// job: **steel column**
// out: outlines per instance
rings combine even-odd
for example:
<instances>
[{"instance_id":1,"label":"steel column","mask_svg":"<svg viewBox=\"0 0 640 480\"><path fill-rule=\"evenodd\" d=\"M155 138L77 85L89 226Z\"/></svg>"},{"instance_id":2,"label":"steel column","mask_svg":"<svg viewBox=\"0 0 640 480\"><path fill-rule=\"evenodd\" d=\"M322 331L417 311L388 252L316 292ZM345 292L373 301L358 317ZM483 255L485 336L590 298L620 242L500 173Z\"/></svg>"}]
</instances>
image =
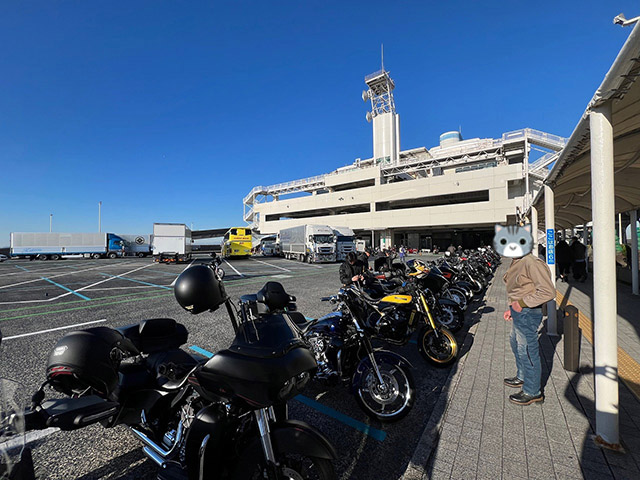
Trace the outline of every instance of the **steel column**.
<instances>
[{"instance_id":1,"label":"steel column","mask_svg":"<svg viewBox=\"0 0 640 480\"><path fill-rule=\"evenodd\" d=\"M554 192L548 185L544 185L545 221L545 228L547 237L546 260L548 266L550 270L552 281L555 289L556 281L555 242L555 223L554 200ZM557 336L556 302L555 298L547 303L547 333L552 336Z\"/></svg>"},{"instance_id":2,"label":"steel column","mask_svg":"<svg viewBox=\"0 0 640 480\"><path fill-rule=\"evenodd\" d=\"M630 237L632 277L632 293L635 295L639 295L639 275L638 252L638 239L637 230L638 210L633 210L629 212L630 214L631 225L630 228Z\"/></svg>"},{"instance_id":3,"label":"steel column","mask_svg":"<svg viewBox=\"0 0 640 480\"><path fill-rule=\"evenodd\" d=\"M532 206L531 209L531 219L533 242L533 250L532 252L534 256L538 257L538 215L537 208Z\"/></svg>"},{"instance_id":4,"label":"steel column","mask_svg":"<svg viewBox=\"0 0 640 480\"><path fill-rule=\"evenodd\" d=\"M619 445L619 419L617 335L616 282L616 264L614 174L614 160L613 137L611 118L611 101L602 105L592 108L590 115L591 166L593 230L593 271L594 287L593 306L596 419L596 431L598 438L609 444Z\"/></svg>"}]
</instances>

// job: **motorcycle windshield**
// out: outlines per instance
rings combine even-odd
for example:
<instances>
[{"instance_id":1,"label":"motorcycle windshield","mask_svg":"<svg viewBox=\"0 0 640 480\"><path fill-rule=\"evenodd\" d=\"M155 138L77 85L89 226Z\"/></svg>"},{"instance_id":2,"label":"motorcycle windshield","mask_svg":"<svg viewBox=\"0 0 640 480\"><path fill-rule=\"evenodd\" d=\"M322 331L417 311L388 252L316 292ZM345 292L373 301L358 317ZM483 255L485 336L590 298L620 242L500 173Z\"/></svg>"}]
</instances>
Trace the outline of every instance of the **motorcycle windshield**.
<instances>
[{"instance_id":1,"label":"motorcycle windshield","mask_svg":"<svg viewBox=\"0 0 640 480\"><path fill-rule=\"evenodd\" d=\"M26 390L18 383L4 378L0 378L0 479L13 478L14 472L21 468L20 461L23 456L25 448L25 438L24 423L22 414L25 403L25 394Z\"/></svg>"}]
</instances>

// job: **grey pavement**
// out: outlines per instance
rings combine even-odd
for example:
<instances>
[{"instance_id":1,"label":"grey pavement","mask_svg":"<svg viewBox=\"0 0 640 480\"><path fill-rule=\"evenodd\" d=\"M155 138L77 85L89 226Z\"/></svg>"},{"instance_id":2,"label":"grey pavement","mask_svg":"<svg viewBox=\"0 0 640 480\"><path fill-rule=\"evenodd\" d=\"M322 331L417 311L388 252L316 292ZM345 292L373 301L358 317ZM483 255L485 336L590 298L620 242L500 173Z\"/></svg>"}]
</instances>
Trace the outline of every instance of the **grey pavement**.
<instances>
[{"instance_id":1,"label":"grey pavement","mask_svg":"<svg viewBox=\"0 0 640 480\"><path fill-rule=\"evenodd\" d=\"M618 343L636 362L640 363L640 316L638 312L640 308L640 297L632 294L630 285L618 281L617 296L618 324ZM585 283L581 283L571 278L568 283L558 281L557 290L564 295L566 299L574 305L588 317L592 319L593 278L591 274Z\"/></svg>"},{"instance_id":2,"label":"grey pavement","mask_svg":"<svg viewBox=\"0 0 640 480\"><path fill-rule=\"evenodd\" d=\"M592 346L582 337L579 373L565 371L562 365L563 343L561 337L549 337L543 327L540 336L545 402L524 407L511 404L507 396L518 391L503 385L503 378L515 375L515 363L509 342L511 324L503 320L502 315L507 306L505 287L501 279L509 262L505 262L496 273L494 280L487 290L481 315L476 315L464 341L463 356L449 378L402 480L443 479L516 479L520 478L541 479L608 479L640 479L640 401L620 382L620 428L622 441L627 453L617 453L597 447L593 442L595 430L595 408ZM618 300L624 302L628 299L622 294Z\"/></svg>"}]
</instances>

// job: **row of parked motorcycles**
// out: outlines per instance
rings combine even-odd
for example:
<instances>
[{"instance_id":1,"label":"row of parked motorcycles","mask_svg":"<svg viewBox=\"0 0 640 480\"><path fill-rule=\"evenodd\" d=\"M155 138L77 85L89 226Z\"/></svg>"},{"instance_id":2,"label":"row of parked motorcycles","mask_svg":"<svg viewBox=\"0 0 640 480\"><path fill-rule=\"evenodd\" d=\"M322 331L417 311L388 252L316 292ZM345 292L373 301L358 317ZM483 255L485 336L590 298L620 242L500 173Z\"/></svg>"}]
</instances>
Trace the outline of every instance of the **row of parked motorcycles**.
<instances>
[{"instance_id":1,"label":"row of parked motorcycles","mask_svg":"<svg viewBox=\"0 0 640 480\"><path fill-rule=\"evenodd\" d=\"M389 271L368 273L364 281L345 287L326 299L333 307L330 314L310 320L297 310L295 297L288 294L280 283L268 281L258 293L242 296L236 304L227 294L214 264L194 266L184 271L175 282L175 300L192 315L224 308L236 335L231 345L208 358L182 350L189 336L186 328L172 319L158 318L118 328L96 327L69 333L60 339L48 356L45 383L33 394L30 406L4 413L0 422L0 438L13 437L1 447L1 478L34 478L30 450L14 439L29 431L56 427L67 432L98 423L107 428L124 424L141 441L145 455L158 465L158 479L271 479L336 479L332 462L338 455L328 439L314 427L288 417L287 402L299 394L312 379L329 388L337 385L349 388L360 408L369 416L383 422L397 421L408 414L417 398L412 363L384 345L405 345L415 336L420 355L431 365L442 368L456 361L459 351L454 332L464 325L464 312L476 294L483 290L500 260L491 250L429 263L416 260L394 265ZM55 398L45 399L47 388L53 389Z\"/></svg>"}]
</instances>

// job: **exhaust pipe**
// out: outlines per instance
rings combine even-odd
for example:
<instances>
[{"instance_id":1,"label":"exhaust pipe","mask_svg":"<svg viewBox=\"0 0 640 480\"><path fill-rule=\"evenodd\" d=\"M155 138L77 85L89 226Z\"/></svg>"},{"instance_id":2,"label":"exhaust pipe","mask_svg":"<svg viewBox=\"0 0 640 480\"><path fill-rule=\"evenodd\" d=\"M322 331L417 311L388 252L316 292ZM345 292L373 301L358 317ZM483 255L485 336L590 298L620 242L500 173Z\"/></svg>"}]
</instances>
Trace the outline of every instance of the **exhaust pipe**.
<instances>
[{"instance_id":1,"label":"exhaust pipe","mask_svg":"<svg viewBox=\"0 0 640 480\"><path fill-rule=\"evenodd\" d=\"M175 441L170 449L166 450L154 442L144 433L134 427L130 427L131 430L135 435L145 446L142 451L152 460L160 466L164 464L166 460L170 458L177 450L182 440L183 428L181 421L178 425Z\"/></svg>"}]
</instances>

